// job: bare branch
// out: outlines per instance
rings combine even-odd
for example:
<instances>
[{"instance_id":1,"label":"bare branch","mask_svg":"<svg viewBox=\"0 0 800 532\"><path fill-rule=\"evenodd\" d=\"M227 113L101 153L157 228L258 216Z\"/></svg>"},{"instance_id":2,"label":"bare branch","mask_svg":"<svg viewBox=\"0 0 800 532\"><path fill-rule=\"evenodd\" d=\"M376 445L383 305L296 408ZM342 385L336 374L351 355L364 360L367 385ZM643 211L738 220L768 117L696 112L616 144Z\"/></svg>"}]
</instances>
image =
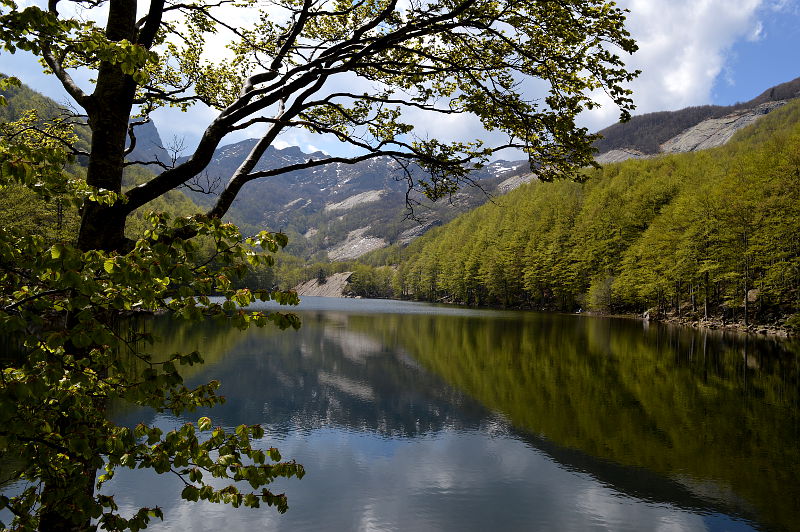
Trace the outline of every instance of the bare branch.
<instances>
[{"instance_id":1,"label":"bare branch","mask_svg":"<svg viewBox=\"0 0 800 532\"><path fill-rule=\"evenodd\" d=\"M173 167L157 159L153 161L127 160L123 163L124 167L137 165L140 166L157 166L164 170L168 170Z\"/></svg>"},{"instance_id":2,"label":"bare branch","mask_svg":"<svg viewBox=\"0 0 800 532\"><path fill-rule=\"evenodd\" d=\"M270 71L277 71L283 61L288 53L294 45L297 38L300 34L309 18L308 14L313 4L313 0L304 0L302 8L293 24L285 36L281 36L278 40L283 40L283 44L276 54L270 66Z\"/></svg>"},{"instance_id":3,"label":"bare branch","mask_svg":"<svg viewBox=\"0 0 800 532\"><path fill-rule=\"evenodd\" d=\"M53 54L49 44L42 43L42 55L49 68L51 69L69 95L82 107L88 111L92 106L92 102L91 97L87 96L63 67Z\"/></svg>"},{"instance_id":4,"label":"bare branch","mask_svg":"<svg viewBox=\"0 0 800 532\"><path fill-rule=\"evenodd\" d=\"M145 117L144 119L136 121L129 121L127 133L130 141L128 148L125 149L124 154L126 156L133 152L137 144L137 140L133 129L137 126L146 124L150 121L149 117Z\"/></svg>"},{"instance_id":5,"label":"bare branch","mask_svg":"<svg viewBox=\"0 0 800 532\"><path fill-rule=\"evenodd\" d=\"M253 148L248 156L234 174L227 185L214 206L208 213L209 216L221 218L226 213L242 186L247 181L247 177L252 171L266 150L274 141L281 130L277 121L268 130L262 138ZM281 100L280 107L275 118L279 118L285 113L285 102Z\"/></svg>"},{"instance_id":6,"label":"bare branch","mask_svg":"<svg viewBox=\"0 0 800 532\"><path fill-rule=\"evenodd\" d=\"M219 188L221 181L219 176L210 177L207 172L203 172L203 173L187 181L178 187L180 188L184 188L190 191L206 195L214 195Z\"/></svg>"}]
</instances>

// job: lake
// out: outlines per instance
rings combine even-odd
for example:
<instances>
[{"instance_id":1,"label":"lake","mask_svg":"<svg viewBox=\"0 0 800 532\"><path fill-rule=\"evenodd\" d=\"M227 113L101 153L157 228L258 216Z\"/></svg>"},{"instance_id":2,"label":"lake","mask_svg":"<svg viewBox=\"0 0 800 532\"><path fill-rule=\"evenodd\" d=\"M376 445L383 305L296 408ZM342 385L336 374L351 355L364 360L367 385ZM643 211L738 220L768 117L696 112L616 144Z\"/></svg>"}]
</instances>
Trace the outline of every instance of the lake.
<instances>
[{"instance_id":1,"label":"lake","mask_svg":"<svg viewBox=\"0 0 800 532\"><path fill-rule=\"evenodd\" d=\"M116 411L117 421L133 425L141 420L169 430L207 414L217 426L260 423L267 429L262 447L278 446L284 459L296 459L308 472L303 479L283 479L270 489L288 494L289 511L282 516L272 508L247 509L181 501L178 478L121 469L103 491L114 494L120 508L160 505L166 520L153 522L152 530L460 530L688 530L797 530L800 513L800 348L797 343L599 317L465 309L395 301L306 298L297 310L303 321L301 330L252 329L244 332L211 324L189 325L157 317L147 325L161 338L164 352L199 349L208 362L185 376L193 384L219 378L226 404L180 417L140 410Z\"/></svg>"}]
</instances>

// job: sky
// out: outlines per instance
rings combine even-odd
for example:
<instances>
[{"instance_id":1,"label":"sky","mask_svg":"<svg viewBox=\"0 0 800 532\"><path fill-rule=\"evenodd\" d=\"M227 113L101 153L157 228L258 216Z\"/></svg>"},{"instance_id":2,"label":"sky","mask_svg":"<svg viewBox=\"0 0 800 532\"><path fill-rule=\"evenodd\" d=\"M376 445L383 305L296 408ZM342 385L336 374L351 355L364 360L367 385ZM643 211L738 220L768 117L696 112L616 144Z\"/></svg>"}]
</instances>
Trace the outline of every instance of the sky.
<instances>
[{"instance_id":1,"label":"sky","mask_svg":"<svg viewBox=\"0 0 800 532\"><path fill-rule=\"evenodd\" d=\"M708 104L728 105L751 99L770 87L800 77L800 0L619 0L619 5L630 10L627 26L639 46L639 52L624 58L631 69L639 69L643 72L631 85L637 107L635 114L684 108L688 106ZM168 143L174 138L182 138L188 147L199 140L199 134L217 114L211 109L196 107L186 114L174 109L159 112L153 116L164 142ZM4 52L0 54L0 72L19 77L24 83L60 102L68 102L68 97L52 76L45 76L34 58L26 53L9 54ZM475 120L447 116L433 123L415 123L429 135L446 140L464 140L478 136L490 139ZM275 147L298 146L307 152L319 149L328 153L341 153L341 143L302 132L280 136ZM619 111L612 105L604 105L601 109L585 113L579 119L579 125L596 131L615 123ZM250 130L226 138L225 143L235 142L259 132ZM77 76L83 87L88 87L88 75ZM36 0L22 0L19 5L34 4ZM522 158L511 154L505 153L502 158ZM606 98L598 93L599 102Z\"/></svg>"}]
</instances>

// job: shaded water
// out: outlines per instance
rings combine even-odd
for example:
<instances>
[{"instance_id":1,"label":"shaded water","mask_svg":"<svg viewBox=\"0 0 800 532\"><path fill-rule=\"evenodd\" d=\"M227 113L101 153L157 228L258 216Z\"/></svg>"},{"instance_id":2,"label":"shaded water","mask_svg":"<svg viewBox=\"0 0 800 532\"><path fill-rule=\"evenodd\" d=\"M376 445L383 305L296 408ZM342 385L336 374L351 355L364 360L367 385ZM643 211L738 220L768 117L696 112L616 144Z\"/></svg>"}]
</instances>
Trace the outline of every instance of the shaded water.
<instances>
[{"instance_id":1,"label":"shaded water","mask_svg":"<svg viewBox=\"0 0 800 532\"><path fill-rule=\"evenodd\" d=\"M208 414L217 426L262 423L267 430L264 447L274 445L307 468L306 478L279 481L272 491L286 491L290 507L288 514L180 501L178 479L120 470L107 489L123 508L159 504L167 518L151 528L177 530L492 530L792 530L800 514L800 364L796 344L602 318L517 312L479 311L400 302L306 298L301 308L303 326L299 331L253 330L243 332L208 324L193 327L160 318L150 325L163 339L164 351L200 349L208 363L187 377L193 384L219 378L226 404L181 418L138 411L117 412L118 421L133 424L143 419L169 429Z\"/></svg>"}]
</instances>

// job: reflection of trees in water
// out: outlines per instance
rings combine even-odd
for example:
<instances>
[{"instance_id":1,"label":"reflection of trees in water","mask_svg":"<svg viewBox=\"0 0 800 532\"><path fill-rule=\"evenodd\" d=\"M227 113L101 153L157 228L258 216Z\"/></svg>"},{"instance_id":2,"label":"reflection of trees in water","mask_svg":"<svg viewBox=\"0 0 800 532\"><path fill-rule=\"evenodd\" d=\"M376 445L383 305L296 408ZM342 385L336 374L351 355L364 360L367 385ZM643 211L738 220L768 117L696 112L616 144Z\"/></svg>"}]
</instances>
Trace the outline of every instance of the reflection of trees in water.
<instances>
[{"instance_id":1,"label":"reflection of trees in water","mask_svg":"<svg viewBox=\"0 0 800 532\"><path fill-rule=\"evenodd\" d=\"M188 326L180 322L161 320L151 325L158 336L171 339L159 345L158 350L166 354L185 346L187 350L198 349L206 360L207 365L191 368L185 376L188 383L198 383L212 379L222 381L221 392L229 401L208 411L192 413L191 418L208 414L217 424L262 423L278 431L294 429L307 430L324 426L339 426L359 430L370 430L386 436L407 437L449 429L477 428L491 417L479 403L443 383L441 378L420 368L409 355L367 333L348 330L346 315L327 314L313 315L303 316L303 325L299 331L277 331L271 328L236 331L210 323Z\"/></svg>"},{"instance_id":2,"label":"reflection of trees in water","mask_svg":"<svg viewBox=\"0 0 800 532\"><path fill-rule=\"evenodd\" d=\"M542 437L562 448L572 448L619 465L640 467L677 481L707 499L720 500L747 513L747 505L754 507L762 520L788 529L796 516L796 502L800 497L800 403L798 390L800 367L797 354L786 350L787 344L738 336L663 327L644 328L637 322L529 314L522 320L493 320L397 315L362 322L361 327L387 339L398 331L416 331L399 341L425 367L510 420L516 429Z\"/></svg>"},{"instance_id":3,"label":"reflection of trees in water","mask_svg":"<svg viewBox=\"0 0 800 532\"><path fill-rule=\"evenodd\" d=\"M202 351L210 366L189 380L220 379L228 402L206 413L217 423L228 425L262 422L279 432L333 426L406 438L447 429L483 428L497 421L491 410L509 419L517 436L570 469L584 471L626 493L651 501L755 516L777 529L792 526L800 489L798 356L786 350L787 344L750 339L737 336L655 326L644 329L638 322L530 314L496 320L468 317L406 314L363 316L327 313L305 315L301 331L250 330L244 333L208 324L189 328L176 322L158 321L153 329L171 340L161 346L169 353L182 345Z\"/></svg>"}]
</instances>

